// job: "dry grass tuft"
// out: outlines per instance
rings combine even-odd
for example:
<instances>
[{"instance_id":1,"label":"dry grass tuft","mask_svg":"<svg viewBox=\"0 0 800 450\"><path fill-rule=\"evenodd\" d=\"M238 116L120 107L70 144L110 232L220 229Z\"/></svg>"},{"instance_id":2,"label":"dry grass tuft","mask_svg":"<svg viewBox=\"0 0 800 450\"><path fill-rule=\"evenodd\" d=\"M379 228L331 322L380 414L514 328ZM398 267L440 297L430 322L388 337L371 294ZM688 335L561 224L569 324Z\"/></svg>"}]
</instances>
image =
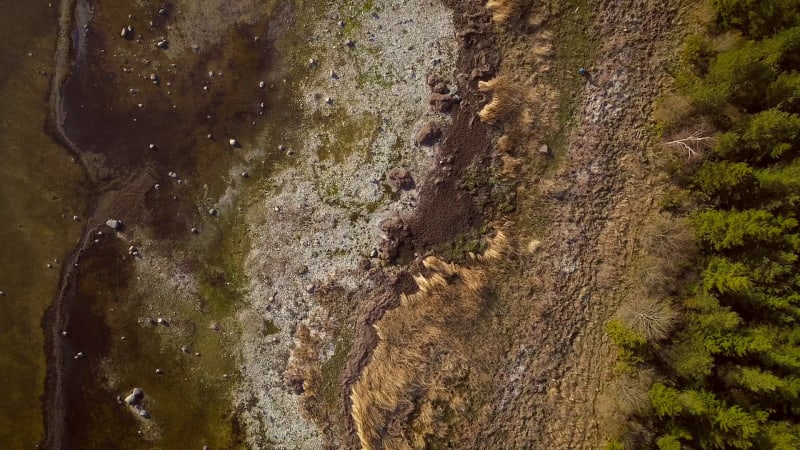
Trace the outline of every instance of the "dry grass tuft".
<instances>
[{"instance_id":1,"label":"dry grass tuft","mask_svg":"<svg viewBox=\"0 0 800 450\"><path fill-rule=\"evenodd\" d=\"M503 257L509 246L507 236L499 230L484 254L475 257L475 266L465 267L443 261L433 256L427 257L421 262L431 275L414 277L420 289L417 293L403 296L399 307L386 313L375 326L380 340L370 362L365 368L351 392L352 414L363 449L383 448L400 449L424 448L427 436L433 433L441 419L440 412L432 409L429 402L417 407L415 400L427 393L428 397L441 397L441 401L456 401L428 384L425 374L438 349L452 348L452 330L477 316L482 300L481 292L486 283L488 264ZM416 414L411 427L404 427L412 413Z\"/></svg>"},{"instance_id":2,"label":"dry grass tuft","mask_svg":"<svg viewBox=\"0 0 800 450\"><path fill-rule=\"evenodd\" d=\"M638 334L645 337L651 341L657 341L665 339L674 327L677 315L666 300L650 297L637 297L625 303L622 307L619 314L621 319L625 325Z\"/></svg>"},{"instance_id":3,"label":"dry grass tuft","mask_svg":"<svg viewBox=\"0 0 800 450\"><path fill-rule=\"evenodd\" d=\"M505 23L513 13L514 7L511 0L488 0L485 7L491 12L493 21L499 25Z\"/></svg>"}]
</instances>

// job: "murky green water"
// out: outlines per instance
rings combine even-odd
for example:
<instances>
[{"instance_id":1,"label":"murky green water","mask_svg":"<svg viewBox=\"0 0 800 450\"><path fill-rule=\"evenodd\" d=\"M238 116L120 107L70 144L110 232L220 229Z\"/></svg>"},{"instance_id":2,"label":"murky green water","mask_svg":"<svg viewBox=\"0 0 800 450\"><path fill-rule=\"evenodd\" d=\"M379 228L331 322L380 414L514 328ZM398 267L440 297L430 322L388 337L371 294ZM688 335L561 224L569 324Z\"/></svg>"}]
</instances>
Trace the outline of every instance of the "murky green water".
<instances>
[{"instance_id":1,"label":"murky green water","mask_svg":"<svg viewBox=\"0 0 800 450\"><path fill-rule=\"evenodd\" d=\"M55 8L48 8L47 2L4 2L0 17L0 181L0 289L6 293L0 299L0 383L3 387L4 398L0 405L0 447L5 448L33 448L43 437L41 400L44 390L45 363L44 342L41 322L44 311L52 301L61 269L60 263L74 246L83 223L72 221L73 215L84 215L84 187L79 166L70 162L70 156L45 133L47 113L47 96L57 29Z\"/></svg>"}]
</instances>

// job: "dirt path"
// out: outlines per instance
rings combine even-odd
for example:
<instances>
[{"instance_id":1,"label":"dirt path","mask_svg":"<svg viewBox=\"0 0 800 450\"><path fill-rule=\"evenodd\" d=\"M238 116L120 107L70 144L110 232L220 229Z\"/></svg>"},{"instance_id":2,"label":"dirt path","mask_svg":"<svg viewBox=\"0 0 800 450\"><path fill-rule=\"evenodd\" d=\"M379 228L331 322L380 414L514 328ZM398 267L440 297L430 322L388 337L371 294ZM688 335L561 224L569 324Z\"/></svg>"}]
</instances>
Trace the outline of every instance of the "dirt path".
<instances>
[{"instance_id":1,"label":"dirt path","mask_svg":"<svg viewBox=\"0 0 800 450\"><path fill-rule=\"evenodd\" d=\"M648 118L665 77L675 9L647 0L604 1L594 5L592 19L602 47L580 96L564 162L558 171L536 182L532 188L541 193L547 226L537 253L525 263L520 275L533 289L504 288L511 309L521 314L505 363L494 377L496 407L485 410L485 418L473 422L487 424L472 440L470 447L599 449L612 430L614 417L603 411L600 399L613 376L615 352L603 328L618 306L627 267L636 248L635 236L645 216L656 207L645 157L651 143L646 133Z\"/></svg>"}]
</instances>

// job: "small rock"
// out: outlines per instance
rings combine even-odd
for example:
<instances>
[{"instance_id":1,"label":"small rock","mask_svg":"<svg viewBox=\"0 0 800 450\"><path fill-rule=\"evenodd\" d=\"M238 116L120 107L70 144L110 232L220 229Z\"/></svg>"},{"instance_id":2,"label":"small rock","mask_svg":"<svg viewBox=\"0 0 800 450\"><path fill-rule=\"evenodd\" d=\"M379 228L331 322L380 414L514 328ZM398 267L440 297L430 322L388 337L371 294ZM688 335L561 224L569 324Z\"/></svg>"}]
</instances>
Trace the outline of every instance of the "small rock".
<instances>
[{"instance_id":1,"label":"small rock","mask_svg":"<svg viewBox=\"0 0 800 450\"><path fill-rule=\"evenodd\" d=\"M6 295L5 292L5 291L0 290L0 297L4 297Z\"/></svg>"},{"instance_id":2,"label":"small rock","mask_svg":"<svg viewBox=\"0 0 800 450\"><path fill-rule=\"evenodd\" d=\"M548 155L550 154L550 150L548 145L547 144L543 144L538 149L539 154Z\"/></svg>"},{"instance_id":3,"label":"small rock","mask_svg":"<svg viewBox=\"0 0 800 450\"><path fill-rule=\"evenodd\" d=\"M149 144L148 148L151 150L157 149L156 148L155 144L151 144L153 143Z\"/></svg>"},{"instance_id":4,"label":"small rock","mask_svg":"<svg viewBox=\"0 0 800 450\"><path fill-rule=\"evenodd\" d=\"M330 78L333 79L337 79L339 78L337 73L335 71L331 70L330 71Z\"/></svg>"},{"instance_id":5,"label":"small rock","mask_svg":"<svg viewBox=\"0 0 800 450\"><path fill-rule=\"evenodd\" d=\"M148 419L150 418L150 415L148 411L144 409L140 409L139 411L139 415L143 418Z\"/></svg>"},{"instance_id":6,"label":"small rock","mask_svg":"<svg viewBox=\"0 0 800 450\"><path fill-rule=\"evenodd\" d=\"M281 152L286 150L286 147L282 144L281 144L278 146L278 150L281 151Z\"/></svg>"},{"instance_id":7,"label":"small rock","mask_svg":"<svg viewBox=\"0 0 800 450\"><path fill-rule=\"evenodd\" d=\"M354 40L348 39L345 41L345 45L348 47L353 48L355 47L355 42L353 41Z\"/></svg>"},{"instance_id":8,"label":"small rock","mask_svg":"<svg viewBox=\"0 0 800 450\"><path fill-rule=\"evenodd\" d=\"M209 327L211 330L217 332L221 330L221 326L216 322L212 322Z\"/></svg>"},{"instance_id":9,"label":"small rock","mask_svg":"<svg viewBox=\"0 0 800 450\"><path fill-rule=\"evenodd\" d=\"M331 105L335 102L334 101L331 97L326 97L325 102L326 104Z\"/></svg>"},{"instance_id":10,"label":"small rock","mask_svg":"<svg viewBox=\"0 0 800 450\"><path fill-rule=\"evenodd\" d=\"M307 284L305 288L306 292L311 293L313 293L314 292L316 288L314 284Z\"/></svg>"},{"instance_id":11,"label":"small rock","mask_svg":"<svg viewBox=\"0 0 800 450\"><path fill-rule=\"evenodd\" d=\"M376 258L378 255L378 253L377 249L373 249L370 254L371 259L372 258Z\"/></svg>"},{"instance_id":12,"label":"small rock","mask_svg":"<svg viewBox=\"0 0 800 450\"><path fill-rule=\"evenodd\" d=\"M207 212L213 217L218 217L219 213L219 212L216 208L212 208Z\"/></svg>"},{"instance_id":13,"label":"small rock","mask_svg":"<svg viewBox=\"0 0 800 450\"><path fill-rule=\"evenodd\" d=\"M159 185L158 183L154 185L154 189L157 190L161 189L160 188L160 183Z\"/></svg>"},{"instance_id":14,"label":"small rock","mask_svg":"<svg viewBox=\"0 0 800 450\"><path fill-rule=\"evenodd\" d=\"M74 215L73 218L74 221L78 222L80 221L80 217L76 215Z\"/></svg>"},{"instance_id":15,"label":"small rock","mask_svg":"<svg viewBox=\"0 0 800 450\"><path fill-rule=\"evenodd\" d=\"M338 26L343 28L345 26L345 22L340 20L337 24Z\"/></svg>"},{"instance_id":16,"label":"small rock","mask_svg":"<svg viewBox=\"0 0 800 450\"><path fill-rule=\"evenodd\" d=\"M213 135L210 133L208 134L207 135L207 139L209 139L209 140L213 139Z\"/></svg>"},{"instance_id":17,"label":"small rock","mask_svg":"<svg viewBox=\"0 0 800 450\"><path fill-rule=\"evenodd\" d=\"M153 73L152 72L149 76L150 81L157 81L158 79L158 78L157 74Z\"/></svg>"},{"instance_id":18,"label":"small rock","mask_svg":"<svg viewBox=\"0 0 800 450\"><path fill-rule=\"evenodd\" d=\"M76 360L83 358L85 356L83 352L77 352L79 353L75 354L73 358Z\"/></svg>"},{"instance_id":19,"label":"small rock","mask_svg":"<svg viewBox=\"0 0 800 450\"><path fill-rule=\"evenodd\" d=\"M197 228L193 227L190 230L191 233L194 234L199 234L199 230Z\"/></svg>"},{"instance_id":20,"label":"small rock","mask_svg":"<svg viewBox=\"0 0 800 450\"><path fill-rule=\"evenodd\" d=\"M161 39L163 40L159 40L156 44L158 48L164 49L168 48L168 41L165 39Z\"/></svg>"},{"instance_id":21,"label":"small rock","mask_svg":"<svg viewBox=\"0 0 800 450\"><path fill-rule=\"evenodd\" d=\"M249 176L248 172L244 171L242 172L241 173L241 177L244 178L248 178Z\"/></svg>"},{"instance_id":22,"label":"small rock","mask_svg":"<svg viewBox=\"0 0 800 450\"><path fill-rule=\"evenodd\" d=\"M123 27L120 34L121 37L126 38L128 37L128 29L124 27Z\"/></svg>"},{"instance_id":23,"label":"small rock","mask_svg":"<svg viewBox=\"0 0 800 450\"><path fill-rule=\"evenodd\" d=\"M68 334L68 332L67 331L63 331L61 332L62 336L67 336Z\"/></svg>"},{"instance_id":24,"label":"small rock","mask_svg":"<svg viewBox=\"0 0 800 450\"><path fill-rule=\"evenodd\" d=\"M166 319L162 318L159 317L156 321L157 324L165 326L169 326L169 322Z\"/></svg>"},{"instance_id":25,"label":"small rock","mask_svg":"<svg viewBox=\"0 0 800 450\"><path fill-rule=\"evenodd\" d=\"M229 141L230 146L234 147L238 147L239 145L238 141L236 139L230 138Z\"/></svg>"},{"instance_id":26,"label":"small rock","mask_svg":"<svg viewBox=\"0 0 800 450\"><path fill-rule=\"evenodd\" d=\"M165 8L161 8L160 10L159 8L158 14L163 16L167 14L167 9Z\"/></svg>"},{"instance_id":27,"label":"small rock","mask_svg":"<svg viewBox=\"0 0 800 450\"><path fill-rule=\"evenodd\" d=\"M177 178L177 173L171 171L169 172L168 173L168 177L173 178L173 179Z\"/></svg>"},{"instance_id":28,"label":"small rock","mask_svg":"<svg viewBox=\"0 0 800 450\"><path fill-rule=\"evenodd\" d=\"M158 368L155 371L155 373L159 375L163 375L164 373L164 371L162 369Z\"/></svg>"},{"instance_id":29,"label":"small rock","mask_svg":"<svg viewBox=\"0 0 800 450\"><path fill-rule=\"evenodd\" d=\"M185 345L184 345L180 347L181 352L185 353L189 353L190 349L189 346Z\"/></svg>"},{"instance_id":30,"label":"small rock","mask_svg":"<svg viewBox=\"0 0 800 450\"><path fill-rule=\"evenodd\" d=\"M264 89L265 85L265 82L264 81L260 81L258 85L260 89Z\"/></svg>"}]
</instances>

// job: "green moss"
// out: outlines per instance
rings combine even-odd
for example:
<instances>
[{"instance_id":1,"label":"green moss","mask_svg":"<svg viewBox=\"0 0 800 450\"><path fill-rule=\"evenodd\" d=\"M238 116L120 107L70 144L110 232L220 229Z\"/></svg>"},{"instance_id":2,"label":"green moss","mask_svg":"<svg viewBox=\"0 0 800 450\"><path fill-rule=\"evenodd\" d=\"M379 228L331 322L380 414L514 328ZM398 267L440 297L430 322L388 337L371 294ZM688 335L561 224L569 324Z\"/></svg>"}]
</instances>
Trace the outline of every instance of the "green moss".
<instances>
[{"instance_id":1,"label":"green moss","mask_svg":"<svg viewBox=\"0 0 800 450\"><path fill-rule=\"evenodd\" d=\"M328 411L335 411L340 410L341 396L341 388L340 381L343 370L347 361L347 356L352 346L353 337L351 331L344 327L336 342L334 353L330 359L323 363L321 370L321 395L324 403Z\"/></svg>"}]
</instances>

